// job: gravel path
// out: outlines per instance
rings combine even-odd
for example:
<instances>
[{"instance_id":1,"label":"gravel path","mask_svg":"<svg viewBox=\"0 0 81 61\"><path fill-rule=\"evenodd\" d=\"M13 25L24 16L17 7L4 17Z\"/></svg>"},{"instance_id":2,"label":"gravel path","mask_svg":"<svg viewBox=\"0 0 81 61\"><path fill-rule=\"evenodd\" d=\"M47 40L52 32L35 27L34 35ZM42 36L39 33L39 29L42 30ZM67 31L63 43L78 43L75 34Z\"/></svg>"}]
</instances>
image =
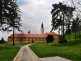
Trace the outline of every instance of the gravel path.
<instances>
[{"instance_id":1,"label":"gravel path","mask_svg":"<svg viewBox=\"0 0 81 61\"><path fill-rule=\"evenodd\" d=\"M13 61L40 61L40 60L31 50L28 46L30 45L28 45L21 47L21 49L20 50L14 59Z\"/></svg>"}]
</instances>

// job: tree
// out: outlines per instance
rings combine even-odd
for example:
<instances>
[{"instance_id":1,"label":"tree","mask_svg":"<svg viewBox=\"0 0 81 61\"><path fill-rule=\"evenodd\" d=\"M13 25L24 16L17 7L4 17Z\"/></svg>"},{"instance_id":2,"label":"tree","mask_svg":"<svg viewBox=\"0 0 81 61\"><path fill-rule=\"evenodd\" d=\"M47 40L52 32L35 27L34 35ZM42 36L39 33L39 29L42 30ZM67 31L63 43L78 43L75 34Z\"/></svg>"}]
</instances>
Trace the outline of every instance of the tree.
<instances>
[{"instance_id":1,"label":"tree","mask_svg":"<svg viewBox=\"0 0 81 61\"><path fill-rule=\"evenodd\" d=\"M46 42L48 43L52 43L54 38L53 35L48 35L46 38Z\"/></svg>"},{"instance_id":2,"label":"tree","mask_svg":"<svg viewBox=\"0 0 81 61\"><path fill-rule=\"evenodd\" d=\"M21 30L21 34L20 43L23 43L23 39L22 35L25 33Z\"/></svg>"},{"instance_id":3,"label":"tree","mask_svg":"<svg viewBox=\"0 0 81 61\"><path fill-rule=\"evenodd\" d=\"M81 21L78 16L76 16L78 17L73 20L71 29L74 34L75 32L75 42L76 40L76 32L79 33L80 36L80 31L81 27L80 29L81 25Z\"/></svg>"},{"instance_id":4,"label":"tree","mask_svg":"<svg viewBox=\"0 0 81 61\"><path fill-rule=\"evenodd\" d=\"M0 41L0 44L2 44L6 42L3 37L2 37Z\"/></svg>"},{"instance_id":5,"label":"tree","mask_svg":"<svg viewBox=\"0 0 81 61\"><path fill-rule=\"evenodd\" d=\"M30 30L29 29L28 34L30 34Z\"/></svg>"},{"instance_id":6,"label":"tree","mask_svg":"<svg viewBox=\"0 0 81 61\"><path fill-rule=\"evenodd\" d=\"M10 31L13 30L13 33L14 34L14 29L16 28L16 29L20 30L21 23L20 24L20 20L21 22L19 13L20 12L19 7L17 4L17 1L15 0L0 0L0 30L6 31ZM13 41L13 46L14 44L14 43L15 42ZM14 35L13 36L13 39L14 40L14 36Z\"/></svg>"},{"instance_id":7,"label":"tree","mask_svg":"<svg viewBox=\"0 0 81 61\"><path fill-rule=\"evenodd\" d=\"M73 6L76 10L75 9L75 13L80 19L81 15L80 12L81 14L81 0L68 0L69 2L70 4L71 2L70 6Z\"/></svg>"},{"instance_id":8,"label":"tree","mask_svg":"<svg viewBox=\"0 0 81 61\"><path fill-rule=\"evenodd\" d=\"M68 6L67 6L60 2L59 4L55 4L51 5L53 6L52 12L51 10L52 18L52 30L51 31L55 30L59 28L61 28L62 41L66 40L64 39L65 37L65 27L67 22L69 22L68 19L70 20L73 16L73 12L75 9L75 8Z\"/></svg>"},{"instance_id":9,"label":"tree","mask_svg":"<svg viewBox=\"0 0 81 61\"><path fill-rule=\"evenodd\" d=\"M78 17L75 19L74 20L72 23L72 27L71 28L73 33L78 31L79 27L79 18Z\"/></svg>"},{"instance_id":10,"label":"tree","mask_svg":"<svg viewBox=\"0 0 81 61\"><path fill-rule=\"evenodd\" d=\"M18 29L19 29L20 23L20 17L19 12L20 12L17 4L15 0L0 0L0 30L2 30L6 31L7 29L7 31L12 28L14 27Z\"/></svg>"}]
</instances>

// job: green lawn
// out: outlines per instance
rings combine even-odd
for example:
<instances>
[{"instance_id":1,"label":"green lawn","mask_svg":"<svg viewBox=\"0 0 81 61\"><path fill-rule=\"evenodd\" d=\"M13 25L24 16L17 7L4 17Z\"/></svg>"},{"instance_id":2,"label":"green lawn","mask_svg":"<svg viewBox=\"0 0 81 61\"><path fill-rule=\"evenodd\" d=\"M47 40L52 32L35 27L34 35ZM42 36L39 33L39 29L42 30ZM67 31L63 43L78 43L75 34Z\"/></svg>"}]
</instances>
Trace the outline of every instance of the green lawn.
<instances>
[{"instance_id":1,"label":"green lawn","mask_svg":"<svg viewBox=\"0 0 81 61\"><path fill-rule=\"evenodd\" d=\"M67 44L62 44L64 45L60 44L48 44L48 45L45 43L42 43L38 44L34 44L29 47L35 52L38 57L48 57L55 56L59 56L73 60L77 61L81 61L81 44L71 45L70 46Z\"/></svg>"},{"instance_id":2,"label":"green lawn","mask_svg":"<svg viewBox=\"0 0 81 61\"><path fill-rule=\"evenodd\" d=\"M0 44L0 61L12 61L19 50L21 46L24 46L22 45L15 45L15 46L7 44Z\"/></svg>"}]
</instances>

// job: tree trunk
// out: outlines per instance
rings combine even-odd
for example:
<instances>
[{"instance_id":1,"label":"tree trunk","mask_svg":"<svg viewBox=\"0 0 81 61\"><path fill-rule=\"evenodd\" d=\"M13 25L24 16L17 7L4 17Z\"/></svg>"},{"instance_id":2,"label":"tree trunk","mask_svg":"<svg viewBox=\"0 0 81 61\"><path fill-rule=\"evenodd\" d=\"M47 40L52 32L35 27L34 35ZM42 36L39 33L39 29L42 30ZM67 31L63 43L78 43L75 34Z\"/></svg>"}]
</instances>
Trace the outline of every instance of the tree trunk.
<instances>
[{"instance_id":1,"label":"tree trunk","mask_svg":"<svg viewBox=\"0 0 81 61\"><path fill-rule=\"evenodd\" d=\"M65 38L64 31L64 12L63 15L63 25L62 23L63 27L63 42Z\"/></svg>"},{"instance_id":2,"label":"tree trunk","mask_svg":"<svg viewBox=\"0 0 81 61\"><path fill-rule=\"evenodd\" d=\"M59 28L59 42L60 40L60 26Z\"/></svg>"},{"instance_id":3,"label":"tree trunk","mask_svg":"<svg viewBox=\"0 0 81 61\"><path fill-rule=\"evenodd\" d=\"M15 45L14 38L14 32L15 28L13 26L13 45Z\"/></svg>"},{"instance_id":4,"label":"tree trunk","mask_svg":"<svg viewBox=\"0 0 81 61\"><path fill-rule=\"evenodd\" d=\"M75 33L75 42L76 40L76 31Z\"/></svg>"},{"instance_id":5,"label":"tree trunk","mask_svg":"<svg viewBox=\"0 0 81 61\"><path fill-rule=\"evenodd\" d=\"M69 35L69 41L70 39L70 33Z\"/></svg>"}]
</instances>

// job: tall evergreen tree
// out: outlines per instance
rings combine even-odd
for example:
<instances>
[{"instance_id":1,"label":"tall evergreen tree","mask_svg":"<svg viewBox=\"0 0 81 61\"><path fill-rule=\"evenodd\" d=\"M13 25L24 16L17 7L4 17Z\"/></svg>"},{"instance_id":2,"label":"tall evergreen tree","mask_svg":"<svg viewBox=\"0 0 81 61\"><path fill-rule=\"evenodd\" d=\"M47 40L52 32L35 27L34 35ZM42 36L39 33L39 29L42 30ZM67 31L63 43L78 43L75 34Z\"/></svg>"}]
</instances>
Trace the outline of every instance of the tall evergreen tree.
<instances>
[{"instance_id":1,"label":"tall evergreen tree","mask_svg":"<svg viewBox=\"0 0 81 61\"><path fill-rule=\"evenodd\" d=\"M64 29L65 31L66 21L68 21L68 18L70 20L71 19L73 15L73 11L76 10L72 7L70 7L65 5L60 2L59 4L55 4L51 5L53 6L52 12L51 10L52 18L52 30L51 31L58 29L60 26L61 29L62 41L64 41L65 36L65 32Z\"/></svg>"}]
</instances>

